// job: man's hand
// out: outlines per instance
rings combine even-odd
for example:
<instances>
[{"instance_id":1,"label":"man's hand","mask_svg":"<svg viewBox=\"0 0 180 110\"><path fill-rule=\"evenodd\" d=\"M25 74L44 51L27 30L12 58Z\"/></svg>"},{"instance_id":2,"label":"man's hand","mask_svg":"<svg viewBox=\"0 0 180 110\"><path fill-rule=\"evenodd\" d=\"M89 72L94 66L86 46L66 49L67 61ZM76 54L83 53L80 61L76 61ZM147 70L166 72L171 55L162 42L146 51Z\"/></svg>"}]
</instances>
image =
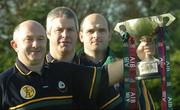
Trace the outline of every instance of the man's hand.
<instances>
[{"instance_id":1,"label":"man's hand","mask_svg":"<svg viewBox=\"0 0 180 110\"><path fill-rule=\"evenodd\" d=\"M140 40L141 42L138 47L136 51L137 52L137 56L142 60L143 60L149 56L153 56L155 53L155 41L154 43L153 39L147 38L143 38Z\"/></svg>"}]
</instances>

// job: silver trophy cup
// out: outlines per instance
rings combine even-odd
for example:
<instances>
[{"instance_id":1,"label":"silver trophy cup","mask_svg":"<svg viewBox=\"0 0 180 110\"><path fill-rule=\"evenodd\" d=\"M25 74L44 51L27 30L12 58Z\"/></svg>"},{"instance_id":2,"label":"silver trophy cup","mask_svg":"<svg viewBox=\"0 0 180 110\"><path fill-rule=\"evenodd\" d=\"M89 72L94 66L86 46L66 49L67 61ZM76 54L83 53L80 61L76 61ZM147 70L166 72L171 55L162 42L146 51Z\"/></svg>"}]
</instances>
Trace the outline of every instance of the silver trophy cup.
<instances>
[{"instance_id":1,"label":"silver trophy cup","mask_svg":"<svg viewBox=\"0 0 180 110\"><path fill-rule=\"evenodd\" d=\"M175 19L175 17L169 13L165 14L161 14L163 15L149 17L139 18L133 19L118 23L117 24L114 29L114 30L118 32L122 35L126 32L131 36L135 38L136 41L147 40L151 40L152 42L154 38L155 39L157 33L156 32L157 27L163 27L163 25L169 26ZM159 77L160 75L158 72L158 61L154 56L150 55L145 55L145 59L140 62L137 63L137 77L135 77L139 80L144 79L149 79Z\"/></svg>"}]
</instances>

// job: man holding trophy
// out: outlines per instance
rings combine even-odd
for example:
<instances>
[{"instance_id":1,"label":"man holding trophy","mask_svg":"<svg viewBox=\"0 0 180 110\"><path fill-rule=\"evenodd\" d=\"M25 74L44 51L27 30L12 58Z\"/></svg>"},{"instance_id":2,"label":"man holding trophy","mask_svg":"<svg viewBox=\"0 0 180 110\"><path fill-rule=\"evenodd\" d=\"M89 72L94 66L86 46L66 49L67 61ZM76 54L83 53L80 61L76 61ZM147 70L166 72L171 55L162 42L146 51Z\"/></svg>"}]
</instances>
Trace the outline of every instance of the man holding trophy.
<instances>
[{"instance_id":1,"label":"man holding trophy","mask_svg":"<svg viewBox=\"0 0 180 110\"><path fill-rule=\"evenodd\" d=\"M130 100L132 100L132 95L126 95L130 92L136 94L133 96L137 96L136 93L139 90L136 90L136 86L140 86L137 84L142 80L146 79L161 78L162 92L161 110L172 110L172 102L171 89L170 72L169 49L168 36L166 27L170 25L175 19L176 18L169 13L165 14L164 14L157 16L147 17L128 20L124 22L118 23L115 28L115 31L119 32L123 40L124 54L124 58L125 84L126 82L125 87L126 88L125 95L126 99ZM147 49L143 48L143 47L149 43L152 43L152 46L157 46L153 49L157 48L158 52L158 58L153 57L155 50L150 51L145 53L147 54L145 55L140 55L137 50L137 52L137 56L136 54L136 41L137 43L138 41L142 41L140 45L137 49L139 52ZM137 107L136 101L131 101L129 102L126 100L126 104L127 108L130 104L130 109L133 109ZM136 56L140 58L145 59L144 60L140 62L135 62L137 61L132 62L132 60L136 60ZM145 103L140 103L140 106L146 105L146 101ZM164 19L164 18L168 18L167 24Z\"/></svg>"}]
</instances>

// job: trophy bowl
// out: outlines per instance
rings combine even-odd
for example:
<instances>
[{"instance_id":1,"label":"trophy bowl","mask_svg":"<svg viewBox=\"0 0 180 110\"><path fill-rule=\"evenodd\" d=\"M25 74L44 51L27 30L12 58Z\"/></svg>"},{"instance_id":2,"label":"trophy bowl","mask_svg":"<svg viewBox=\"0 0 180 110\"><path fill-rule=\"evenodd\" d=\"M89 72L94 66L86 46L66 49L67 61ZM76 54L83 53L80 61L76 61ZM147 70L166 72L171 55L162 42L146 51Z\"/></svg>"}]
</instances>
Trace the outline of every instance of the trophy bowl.
<instances>
[{"instance_id":1,"label":"trophy bowl","mask_svg":"<svg viewBox=\"0 0 180 110\"><path fill-rule=\"evenodd\" d=\"M139 40L141 36L152 36L155 32L157 26L158 26L156 22L155 22L150 18L136 18L138 19L134 19L126 21L125 24L127 31L132 37L134 37Z\"/></svg>"},{"instance_id":2,"label":"trophy bowl","mask_svg":"<svg viewBox=\"0 0 180 110\"><path fill-rule=\"evenodd\" d=\"M122 35L126 32L137 41L141 40L142 38L145 39L154 39L156 34L156 28L158 27L162 27L165 25L167 26L172 23L175 19L176 18L169 13L165 14L161 14L163 15L149 17L139 18L133 19L118 23L115 27L114 30L118 32ZM152 55L145 55L145 59L140 62L137 63L137 78L138 80L151 78L155 78L160 76L160 74L158 72L158 60ZM168 18L168 21L166 22L165 23L165 18Z\"/></svg>"},{"instance_id":3,"label":"trophy bowl","mask_svg":"<svg viewBox=\"0 0 180 110\"><path fill-rule=\"evenodd\" d=\"M128 32L131 36L137 38L135 39L140 39L140 37L145 36L151 36L151 38L153 34L155 34L156 29L159 25L161 27L165 24L167 26L171 24L175 19L175 18L172 14L168 13L167 14L163 14L158 16L146 17L133 19L118 23L117 24L114 29L116 31L120 33L124 32L124 31ZM168 20L166 24L164 18L168 18Z\"/></svg>"}]
</instances>

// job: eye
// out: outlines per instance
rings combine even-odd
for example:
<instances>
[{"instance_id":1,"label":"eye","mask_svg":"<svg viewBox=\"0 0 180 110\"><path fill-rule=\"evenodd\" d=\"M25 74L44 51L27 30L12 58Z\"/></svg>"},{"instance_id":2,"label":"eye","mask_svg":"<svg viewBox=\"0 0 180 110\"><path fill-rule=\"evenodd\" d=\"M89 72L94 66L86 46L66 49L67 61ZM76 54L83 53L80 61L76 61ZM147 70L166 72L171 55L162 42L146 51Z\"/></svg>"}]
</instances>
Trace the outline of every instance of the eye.
<instances>
[{"instance_id":1,"label":"eye","mask_svg":"<svg viewBox=\"0 0 180 110\"><path fill-rule=\"evenodd\" d=\"M36 36L36 38L38 41L42 41L46 39L46 36L42 35L38 35L40 36Z\"/></svg>"},{"instance_id":2,"label":"eye","mask_svg":"<svg viewBox=\"0 0 180 110\"><path fill-rule=\"evenodd\" d=\"M37 39L39 40L44 40L44 37L40 37L40 38Z\"/></svg>"},{"instance_id":3,"label":"eye","mask_svg":"<svg viewBox=\"0 0 180 110\"><path fill-rule=\"evenodd\" d=\"M67 28L67 31L72 32L76 30L73 28Z\"/></svg>"},{"instance_id":4,"label":"eye","mask_svg":"<svg viewBox=\"0 0 180 110\"><path fill-rule=\"evenodd\" d=\"M106 29L102 28L97 31L101 32L106 32Z\"/></svg>"},{"instance_id":5,"label":"eye","mask_svg":"<svg viewBox=\"0 0 180 110\"><path fill-rule=\"evenodd\" d=\"M54 31L60 33L63 32L64 29L63 28L59 28Z\"/></svg>"},{"instance_id":6,"label":"eye","mask_svg":"<svg viewBox=\"0 0 180 110\"><path fill-rule=\"evenodd\" d=\"M94 31L95 30L91 29L86 32L90 34L94 33Z\"/></svg>"},{"instance_id":7,"label":"eye","mask_svg":"<svg viewBox=\"0 0 180 110\"><path fill-rule=\"evenodd\" d=\"M24 40L29 42L33 40L32 38L27 38Z\"/></svg>"}]
</instances>

